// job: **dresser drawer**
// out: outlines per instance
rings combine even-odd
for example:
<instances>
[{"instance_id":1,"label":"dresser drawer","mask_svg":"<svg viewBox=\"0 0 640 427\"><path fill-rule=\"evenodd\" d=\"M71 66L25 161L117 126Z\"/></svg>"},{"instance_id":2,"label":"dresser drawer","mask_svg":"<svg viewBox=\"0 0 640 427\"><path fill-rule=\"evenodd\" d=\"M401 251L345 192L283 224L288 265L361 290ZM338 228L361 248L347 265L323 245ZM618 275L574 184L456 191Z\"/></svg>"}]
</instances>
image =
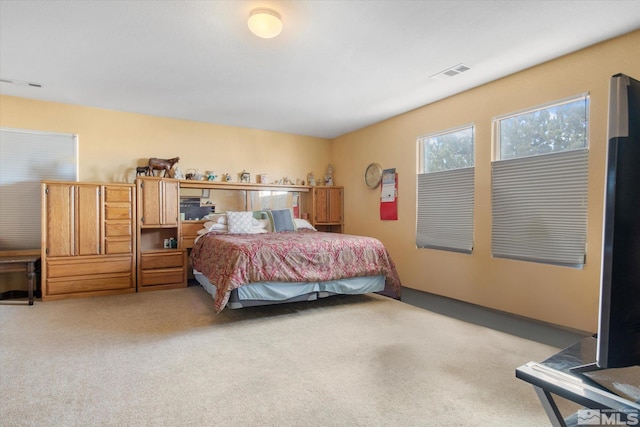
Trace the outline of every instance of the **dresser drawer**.
<instances>
[{"instance_id":1,"label":"dresser drawer","mask_svg":"<svg viewBox=\"0 0 640 427\"><path fill-rule=\"evenodd\" d=\"M140 267L143 270L175 268L184 268L186 264L186 250L172 250L174 251L165 250L161 251L145 252L141 254Z\"/></svg>"},{"instance_id":2,"label":"dresser drawer","mask_svg":"<svg viewBox=\"0 0 640 427\"><path fill-rule=\"evenodd\" d=\"M126 236L128 237L132 236L132 222L119 222L121 223L113 222L107 222L105 225L105 233L106 237L122 236Z\"/></svg>"},{"instance_id":3,"label":"dresser drawer","mask_svg":"<svg viewBox=\"0 0 640 427\"><path fill-rule=\"evenodd\" d=\"M193 248L194 244L194 241L198 235L197 232L203 229L205 221L199 221L187 222L183 221L181 224L181 237L180 248Z\"/></svg>"},{"instance_id":4,"label":"dresser drawer","mask_svg":"<svg viewBox=\"0 0 640 427\"><path fill-rule=\"evenodd\" d=\"M132 240L129 238L106 238L105 241L105 253L109 255L120 254L131 254L133 251L132 244Z\"/></svg>"},{"instance_id":5,"label":"dresser drawer","mask_svg":"<svg viewBox=\"0 0 640 427\"><path fill-rule=\"evenodd\" d=\"M118 205L110 204L105 206L105 218L108 222L108 220L132 220L132 209L131 205Z\"/></svg>"},{"instance_id":6,"label":"dresser drawer","mask_svg":"<svg viewBox=\"0 0 640 427\"><path fill-rule=\"evenodd\" d=\"M133 270L133 255L128 256L118 256L114 257L96 256L79 257L57 258L47 258L47 278L56 278L80 276L88 276L113 273L131 273Z\"/></svg>"},{"instance_id":7,"label":"dresser drawer","mask_svg":"<svg viewBox=\"0 0 640 427\"><path fill-rule=\"evenodd\" d=\"M187 222L183 221L181 223L181 235L197 236L198 231L204 228L204 223L207 221L191 221Z\"/></svg>"},{"instance_id":8,"label":"dresser drawer","mask_svg":"<svg viewBox=\"0 0 640 427\"><path fill-rule=\"evenodd\" d=\"M84 277L80 277L52 279L47 282L46 296L83 293L112 290L121 290L128 289L135 290L135 286L133 282L133 274L123 274L93 275Z\"/></svg>"},{"instance_id":9,"label":"dresser drawer","mask_svg":"<svg viewBox=\"0 0 640 427\"><path fill-rule=\"evenodd\" d=\"M142 280L142 286L175 285L185 285L185 272L184 268L174 269L164 269L144 270L141 272Z\"/></svg>"},{"instance_id":10,"label":"dresser drawer","mask_svg":"<svg viewBox=\"0 0 640 427\"><path fill-rule=\"evenodd\" d=\"M106 186L104 190L105 192L105 202L115 202L132 203L133 187L126 186L120 187L110 186Z\"/></svg>"}]
</instances>

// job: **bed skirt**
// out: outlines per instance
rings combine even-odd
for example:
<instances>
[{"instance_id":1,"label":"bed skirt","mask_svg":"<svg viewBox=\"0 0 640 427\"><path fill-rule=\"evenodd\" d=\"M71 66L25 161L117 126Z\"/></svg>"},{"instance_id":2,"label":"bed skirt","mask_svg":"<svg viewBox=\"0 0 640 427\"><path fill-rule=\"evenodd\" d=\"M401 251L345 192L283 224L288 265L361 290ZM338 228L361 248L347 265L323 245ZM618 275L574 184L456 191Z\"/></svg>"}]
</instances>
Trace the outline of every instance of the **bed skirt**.
<instances>
[{"instance_id":1,"label":"bed skirt","mask_svg":"<svg viewBox=\"0 0 640 427\"><path fill-rule=\"evenodd\" d=\"M233 309L290 302L311 301L337 294L362 294L383 291L385 286L385 276L369 276L341 279L324 282L314 282L310 283L302 282L293 283L271 282L260 282L247 284L232 291L226 307ZM217 291L215 285L211 284L207 277L195 270L194 277L214 299Z\"/></svg>"}]
</instances>

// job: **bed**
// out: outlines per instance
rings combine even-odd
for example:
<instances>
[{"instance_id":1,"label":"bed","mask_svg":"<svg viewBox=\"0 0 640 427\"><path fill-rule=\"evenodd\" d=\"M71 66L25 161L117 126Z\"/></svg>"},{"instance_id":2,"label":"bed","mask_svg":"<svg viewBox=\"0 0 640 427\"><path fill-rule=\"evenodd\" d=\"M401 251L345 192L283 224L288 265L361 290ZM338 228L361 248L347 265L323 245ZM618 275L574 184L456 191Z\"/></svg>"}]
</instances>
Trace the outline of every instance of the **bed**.
<instances>
[{"instance_id":1,"label":"bed","mask_svg":"<svg viewBox=\"0 0 640 427\"><path fill-rule=\"evenodd\" d=\"M197 238L190 256L195 278L214 298L214 310L219 313L226 307L233 308L298 301L309 301L337 294L358 294L376 292L399 298L401 284L392 259L381 242L375 238L317 231L303 220L288 219L286 212L268 211L269 219L265 221L269 226L256 226L255 218L250 219L251 212L244 215L245 226L239 229L233 225L237 213L228 213L226 227L209 227Z\"/></svg>"}]
</instances>

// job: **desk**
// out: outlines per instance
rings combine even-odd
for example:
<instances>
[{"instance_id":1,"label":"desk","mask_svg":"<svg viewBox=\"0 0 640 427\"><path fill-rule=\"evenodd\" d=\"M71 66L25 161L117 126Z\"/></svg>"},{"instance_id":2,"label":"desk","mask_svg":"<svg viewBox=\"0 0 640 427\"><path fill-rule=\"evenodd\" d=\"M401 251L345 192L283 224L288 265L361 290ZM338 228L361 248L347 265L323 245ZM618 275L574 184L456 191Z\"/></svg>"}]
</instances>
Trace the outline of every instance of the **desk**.
<instances>
[{"instance_id":1,"label":"desk","mask_svg":"<svg viewBox=\"0 0 640 427\"><path fill-rule=\"evenodd\" d=\"M613 425L639 425L637 421L640 416L640 366L594 371L580 374L572 372L570 368L595 361L597 340L592 337L588 337L540 363L530 362L516 369L516 377L532 384L551 422L553 427L565 427L575 425L602 425L584 417L590 413L597 417L601 416L616 419L618 423ZM553 394L568 399L594 411L581 411L564 420L553 398Z\"/></svg>"},{"instance_id":2,"label":"desk","mask_svg":"<svg viewBox=\"0 0 640 427\"><path fill-rule=\"evenodd\" d=\"M26 274L28 285L28 304L33 306L34 300L35 264L40 259L40 255L0 255L0 273L13 272L26 272ZM8 291L12 293L16 291Z\"/></svg>"}]
</instances>

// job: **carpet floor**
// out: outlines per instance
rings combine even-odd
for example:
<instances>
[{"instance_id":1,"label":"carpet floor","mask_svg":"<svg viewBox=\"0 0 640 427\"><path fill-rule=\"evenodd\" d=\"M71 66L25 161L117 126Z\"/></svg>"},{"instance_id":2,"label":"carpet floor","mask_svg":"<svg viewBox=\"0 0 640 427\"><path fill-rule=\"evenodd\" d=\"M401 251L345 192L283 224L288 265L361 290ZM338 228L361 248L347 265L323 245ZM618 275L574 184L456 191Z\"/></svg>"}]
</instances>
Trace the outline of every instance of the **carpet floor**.
<instances>
[{"instance_id":1,"label":"carpet floor","mask_svg":"<svg viewBox=\"0 0 640 427\"><path fill-rule=\"evenodd\" d=\"M515 378L515 369L526 362L543 360L559 349L376 295L337 296L314 302L229 310L214 315L211 297L198 285L183 289L37 303L33 306L0 304L0 425L5 426L452 426L545 426L550 424L531 386Z\"/></svg>"}]
</instances>

